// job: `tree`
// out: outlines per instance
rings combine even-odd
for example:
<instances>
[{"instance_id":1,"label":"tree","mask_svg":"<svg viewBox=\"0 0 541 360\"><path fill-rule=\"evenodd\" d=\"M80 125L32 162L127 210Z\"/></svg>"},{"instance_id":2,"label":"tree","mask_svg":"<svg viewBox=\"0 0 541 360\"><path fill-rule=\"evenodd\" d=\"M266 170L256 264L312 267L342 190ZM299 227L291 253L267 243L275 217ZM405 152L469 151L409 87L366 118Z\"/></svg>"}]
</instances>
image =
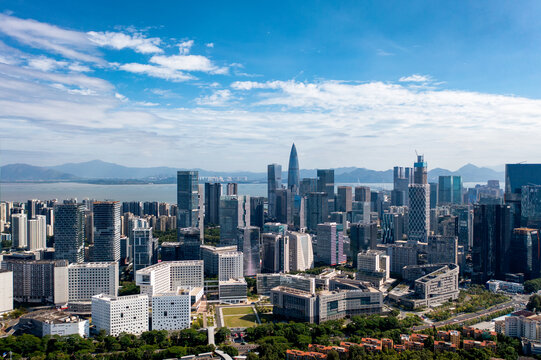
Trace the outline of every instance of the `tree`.
<instances>
[{"instance_id":1,"label":"tree","mask_svg":"<svg viewBox=\"0 0 541 360\"><path fill-rule=\"evenodd\" d=\"M338 352L334 350L330 350L327 354L327 360L340 360Z\"/></svg>"},{"instance_id":2,"label":"tree","mask_svg":"<svg viewBox=\"0 0 541 360\"><path fill-rule=\"evenodd\" d=\"M533 294L529 299L527 306L526 306L528 310L532 311L535 309L537 309L537 311L541 310L541 295Z\"/></svg>"},{"instance_id":3,"label":"tree","mask_svg":"<svg viewBox=\"0 0 541 360\"><path fill-rule=\"evenodd\" d=\"M226 353L231 356L236 356L238 355L238 351L235 347L227 345L223 345L225 346L221 346L220 349Z\"/></svg>"},{"instance_id":4,"label":"tree","mask_svg":"<svg viewBox=\"0 0 541 360\"><path fill-rule=\"evenodd\" d=\"M224 327L220 328L219 328L215 334L215 342L218 344L224 343L228 338L231 334L230 330L228 328Z\"/></svg>"},{"instance_id":5,"label":"tree","mask_svg":"<svg viewBox=\"0 0 541 360\"><path fill-rule=\"evenodd\" d=\"M541 278L538 278L530 280L524 282L524 292L527 293L531 293L536 292L539 290L541 290Z\"/></svg>"}]
</instances>

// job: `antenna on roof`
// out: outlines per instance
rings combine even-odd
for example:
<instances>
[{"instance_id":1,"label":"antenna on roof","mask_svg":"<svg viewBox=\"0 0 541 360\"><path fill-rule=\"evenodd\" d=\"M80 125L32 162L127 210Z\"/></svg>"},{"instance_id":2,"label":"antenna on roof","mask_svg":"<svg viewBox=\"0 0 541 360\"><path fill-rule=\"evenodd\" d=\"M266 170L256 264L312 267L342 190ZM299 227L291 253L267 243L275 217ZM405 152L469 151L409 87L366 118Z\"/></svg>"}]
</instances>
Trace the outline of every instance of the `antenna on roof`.
<instances>
[{"instance_id":1,"label":"antenna on roof","mask_svg":"<svg viewBox=\"0 0 541 360\"><path fill-rule=\"evenodd\" d=\"M416 156L420 156L419 155L416 149L415 150Z\"/></svg>"}]
</instances>

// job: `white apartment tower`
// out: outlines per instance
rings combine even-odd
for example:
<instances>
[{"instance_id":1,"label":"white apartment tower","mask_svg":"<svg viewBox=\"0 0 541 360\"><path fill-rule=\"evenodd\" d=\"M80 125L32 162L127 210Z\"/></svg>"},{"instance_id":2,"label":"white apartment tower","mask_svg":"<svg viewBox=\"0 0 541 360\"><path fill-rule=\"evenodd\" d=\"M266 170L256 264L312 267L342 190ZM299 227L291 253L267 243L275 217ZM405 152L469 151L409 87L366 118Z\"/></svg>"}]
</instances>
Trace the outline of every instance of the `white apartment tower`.
<instances>
[{"instance_id":1,"label":"white apartment tower","mask_svg":"<svg viewBox=\"0 0 541 360\"><path fill-rule=\"evenodd\" d=\"M118 292L119 282L119 268L117 262L93 262L89 263L73 263L68 266L68 302L83 301L91 301L92 296L102 294L116 296Z\"/></svg>"},{"instance_id":2,"label":"white apartment tower","mask_svg":"<svg viewBox=\"0 0 541 360\"><path fill-rule=\"evenodd\" d=\"M145 294L141 295L115 296L100 294L92 297L92 321L98 331L103 330L109 335L116 336L123 332L130 334L139 335L149 330L149 297Z\"/></svg>"}]
</instances>

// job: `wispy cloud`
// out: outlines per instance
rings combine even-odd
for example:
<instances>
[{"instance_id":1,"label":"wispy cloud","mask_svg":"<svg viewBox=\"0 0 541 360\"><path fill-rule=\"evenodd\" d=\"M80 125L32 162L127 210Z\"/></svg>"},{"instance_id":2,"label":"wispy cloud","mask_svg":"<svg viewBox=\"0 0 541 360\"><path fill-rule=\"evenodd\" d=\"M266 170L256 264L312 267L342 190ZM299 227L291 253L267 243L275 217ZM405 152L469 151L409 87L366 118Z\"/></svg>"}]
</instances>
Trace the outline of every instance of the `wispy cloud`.
<instances>
[{"instance_id":1,"label":"wispy cloud","mask_svg":"<svg viewBox=\"0 0 541 360\"><path fill-rule=\"evenodd\" d=\"M223 106L227 105L232 96L231 90L224 89L226 90L217 90L212 94L208 96L204 96L197 99L196 103L200 105L211 106Z\"/></svg>"},{"instance_id":2,"label":"wispy cloud","mask_svg":"<svg viewBox=\"0 0 541 360\"><path fill-rule=\"evenodd\" d=\"M413 75L402 77L398 80L401 82L429 82L433 80L431 76L427 75L413 74Z\"/></svg>"},{"instance_id":3,"label":"wispy cloud","mask_svg":"<svg viewBox=\"0 0 541 360\"><path fill-rule=\"evenodd\" d=\"M119 50L125 48L129 48L139 53L145 54L156 53L161 53L164 51L158 46L162 43L160 38L145 38L142 34L136 33L132 35L119 32L101 32L89 31L88 36L90 41L95 44L102 47L108 47Z\"/></svg>"},{"instance_id":4,"label":"wispy cloud","mask_svg":"<svg viewBox=\"0 0 541 360\"><path fill-rule=\"evenodd\" d=\"M126 64L119 65L119 69L129 72L140 74L144 74L150 76L176 82L180 82L195 79L195 77L189 74L184 73L177 70L166 67L150 65L149 64L131 63Z\"/></svg>"}]
</instances>

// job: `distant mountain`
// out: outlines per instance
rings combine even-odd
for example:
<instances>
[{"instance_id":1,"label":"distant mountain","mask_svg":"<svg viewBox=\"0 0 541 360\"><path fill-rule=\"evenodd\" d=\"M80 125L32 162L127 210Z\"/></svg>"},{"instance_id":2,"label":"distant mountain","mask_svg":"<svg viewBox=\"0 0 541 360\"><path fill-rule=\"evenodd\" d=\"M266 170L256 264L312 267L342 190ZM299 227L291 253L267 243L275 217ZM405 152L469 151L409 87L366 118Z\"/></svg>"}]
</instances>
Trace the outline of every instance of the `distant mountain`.
<instances>
[{"instance_id":1,"label":"distant mountain","mask_svg":"<svg viewBox=\"0 0 541 360\"><path fill-rule=\"evenodd\" d=\"M150 182L159 183L176 183L176 170L186 170L169 167L151 167L147 168L135 167L129 167L97 160L80 163L69 163L61 165L48 167L41 167L24 164L12 164L1 167L0 182L33 181L76 180L81 182L104 183L125 183L129 180L138 183ZM393 179L393 170L377 171L364 168L348 167L334 168L336 183L391 183ZM468 164L455 171L438 168L432 169L428 174L429 182L437 182L440 175L461 175L464 182L485 182L490 179L504 181L504 173L488 168ZM266 182L267 172L249 172L245 171L227 172L219 172L200 169L191 169L199 171L199 175L205 177L246 177L249 182ZM315 178L317 174L317 169L300 169L301 178ZM282 176L283 182L287 181L287 171L283 171Z\"/></svg>"},{"instance_id":2,"label":"distant mountain","mask_svg":"<svg viewBox=\"0 0 541 360\"><path fill-rule=\"evenodd\" d=\"M42 181L75 180L78 178L71 174L66 173L43 167L34 166L25 164L11 164L0 167L0 180L4 182L17 181Z\"/></svg>"}]
</instances>

